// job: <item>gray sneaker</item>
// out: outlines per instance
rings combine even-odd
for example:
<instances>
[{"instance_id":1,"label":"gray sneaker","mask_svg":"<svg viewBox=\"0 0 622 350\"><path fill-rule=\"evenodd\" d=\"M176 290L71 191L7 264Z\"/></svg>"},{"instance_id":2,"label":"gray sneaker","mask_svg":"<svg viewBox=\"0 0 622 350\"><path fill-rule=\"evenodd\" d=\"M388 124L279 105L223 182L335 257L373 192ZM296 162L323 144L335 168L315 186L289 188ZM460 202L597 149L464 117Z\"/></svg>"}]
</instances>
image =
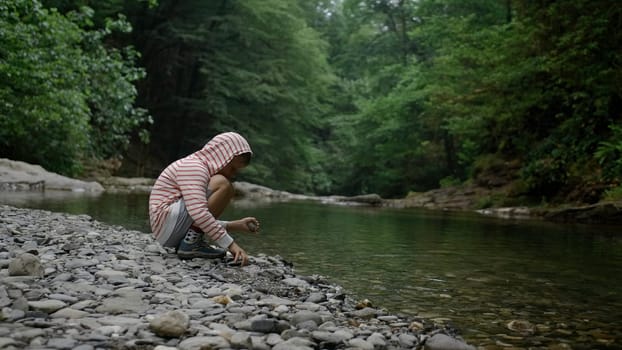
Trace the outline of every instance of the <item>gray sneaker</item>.
<instances>
[{"instance_id":1,"label":"gray sneaker","mask_svg":"<svg viewBox=\"0 0 622 350\"><path fill-rule=\"evenodd\" d=\"M187 243L183 238L177 250L177 254L180 259L189 259L198 258L215 259L224 257L226 254L226 250L219 248L215 248L210 246L201 239L197 239L194 243Z\"/></svg>"}]
</instances>

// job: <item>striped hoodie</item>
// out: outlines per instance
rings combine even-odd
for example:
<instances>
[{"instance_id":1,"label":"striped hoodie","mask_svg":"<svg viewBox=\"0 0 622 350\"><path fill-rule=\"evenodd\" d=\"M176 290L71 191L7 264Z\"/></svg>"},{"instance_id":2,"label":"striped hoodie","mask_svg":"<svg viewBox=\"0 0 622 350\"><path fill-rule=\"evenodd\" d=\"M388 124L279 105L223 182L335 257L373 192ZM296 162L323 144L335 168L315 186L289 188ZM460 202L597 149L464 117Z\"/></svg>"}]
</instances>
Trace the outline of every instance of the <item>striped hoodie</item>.
<instances>
[{"instance_id":1,"label":"striped hoodie","mask_svg":"<svg viewBox=\"0 0 622 350\"><path fill-rule=\"evenodd\" d=\"M165 168L156 181L152 189L149 200L149 212L150 222L153 233L156 238L162 233L165 220L169 213L170 206L182 198L190 216L196 225L222 248L226 248L234 241L208 210L207 191L210 177L216 174L222 169L237 155L252 152L248 142L239 134L232 132L218 134L200 150L174 162Z\"/></svg>"}]
</instances>

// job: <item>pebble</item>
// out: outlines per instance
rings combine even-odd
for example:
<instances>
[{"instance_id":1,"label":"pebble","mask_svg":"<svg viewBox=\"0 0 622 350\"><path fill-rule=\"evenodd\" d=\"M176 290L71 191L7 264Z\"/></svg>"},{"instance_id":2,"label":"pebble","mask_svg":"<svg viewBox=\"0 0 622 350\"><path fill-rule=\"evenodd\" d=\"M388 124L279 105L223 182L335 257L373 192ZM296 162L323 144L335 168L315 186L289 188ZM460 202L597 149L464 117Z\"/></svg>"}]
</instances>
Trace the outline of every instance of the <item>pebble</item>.
<instances>
[{"instance_id":1,"label":"pebble","mask_svg":"<svg viewBox=\"0 0 622 350\"><path fill-rule=\"evenodd\" d=\"M322 276L298 276L291 264L278 256L250 256L250 265L243 267L228 266L224 261L198 259L183 261L157 245L150 234L103 224L85 215L74 215L4 206L0 207L0 349L64 349L93 350L106 348L172 350L219 349L310 350L318 348L396 350L426 347L432 349L451 346L455 349L472 349L447 326L411 327L412 324L426 324L426 320L417 317L390 315L376 304L358 302L346 294L341 286L328 283Z\"/></svg>"}]
</instances>

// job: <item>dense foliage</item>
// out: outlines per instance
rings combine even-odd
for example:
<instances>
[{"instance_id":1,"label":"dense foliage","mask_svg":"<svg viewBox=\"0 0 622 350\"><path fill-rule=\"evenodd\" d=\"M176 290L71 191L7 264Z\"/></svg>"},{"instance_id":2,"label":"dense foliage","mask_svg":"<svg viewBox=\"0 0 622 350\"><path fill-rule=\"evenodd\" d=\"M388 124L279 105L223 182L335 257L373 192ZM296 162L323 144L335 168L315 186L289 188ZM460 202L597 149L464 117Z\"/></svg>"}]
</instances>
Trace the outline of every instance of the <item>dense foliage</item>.
<instances>
[{"instance_id":1,"label":"dense foliage","mask_svg":"<svg viewBox=\"0 0 622 350\"><path fill-rule=\"evenodd\" d=\"M281 189L298 192L357 194L374 192L388 197L466 182L509 187L507 194L541 200L573 200L590 202L616 192L622 173L622 64L618 51L622 44L622 8L609 0L546 1L510 0L309 0L129 1L47 0L43 6L31 1L11 0L0 8L0 78L0 151L3 155L41 163L58 170L70 171L86 153L102 158L120 154L132 131L134 139L124 158L125 175L155 176L168 163L201 147L216 132L236 130L248 137L256 156L243 179ZM155 121L149 128L151 143L144 145L138 136L147 114L135 104L147 109ZM495 182L482 178L495 175Z\"/></svg>"},{"instance_id":2,"label":"dense foliage","mask_svg":"<svg viewBox=\"0 0 622 350\"><path fill-rule=\"evenodd\" d=\"M322 100L328 93L328 86L333 78L325 59L324 43L306 23L295 0L204 1L170 1L162 0L156 10L134 9L130 14L136 23L135 43L145 56L143 62L149 75L143 88L144 103L150 107L156 121L153 127L153 140L149 149L137 156L142 159L147 155L154 155L158 162L146 166L151 175L158 172L166 163L201 148L215 133L234 130L248 137L255 154L253 165L246 173L247 178L274 187L285 187L299 191L310 190L314 181L314 173L308 171L315 155L313 143L319 117L325 110Z\"/></svg>"},{"instance_id":3,"label":"dense foliage","mask_svg":"<svg viewBox=\"0 0 622 350\"><path fill-rule=\"evenodd\" d=\"M132 107L137 91L133 83L143 76L143 71L131 65L135 54L131 49L119 50L104 47L104 39L114 29L127 29L129 24L121 19L107 21L104 27L97 29L88 29L93 13L90 8L84 7L65 15L54 9L46 9L39 1L25 0L11 0L0 3L0 121L0 155L40 164L49 169L68 174L75 174L80 168L81 161L90 157L103 158L119 155L129 143L129 133L147 119L146 111Z\"/></svg>"},{"instance_id":4,"label":"dense foliage","mask_svg":"<svg viewBox=\"0 0 622 350\"><path fill-rule=\"evenodd\" d=\"M447 183L456 183L475 178L483 169L516 162L520 164L513 190L517 194L548 199L563 198L592 201L597 199L602 189L620 183L620 135L622 99L620 55L622 10L609 1L557 1L549 2L476 0L466 1L345 1L332 18L332 28L350 28L345 39L342 33L330 36L338 48L333 57L335 66L350 85L358 87L352 98L356 107L348 118L354 137L341 139L339 133L334 141L350 151L348 163L356 167L341 180L342 188L354 193L368 191L389 195L401 195L410 190L425 190Z\"/></svg>"}]
</instances>

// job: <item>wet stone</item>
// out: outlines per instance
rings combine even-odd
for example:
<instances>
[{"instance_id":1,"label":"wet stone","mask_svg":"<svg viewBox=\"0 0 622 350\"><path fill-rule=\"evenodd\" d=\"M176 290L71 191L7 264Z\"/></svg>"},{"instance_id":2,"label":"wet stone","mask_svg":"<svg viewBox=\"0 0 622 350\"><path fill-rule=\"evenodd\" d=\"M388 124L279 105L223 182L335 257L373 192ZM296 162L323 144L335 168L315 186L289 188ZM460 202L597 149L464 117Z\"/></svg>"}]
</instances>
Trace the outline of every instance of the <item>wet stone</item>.
<instances>
[{"instance_id":1,"label":"wet stone","mask_svg":"<svg viewBox=\"0 0 622 350\"><path fill-rule=\"evenodd\" d=\"M476 348L467 344L462 341L448 336L444 334L435 334L425 342L425 349L428 350L476 350Z\"/></svg>"}]
</instances>

